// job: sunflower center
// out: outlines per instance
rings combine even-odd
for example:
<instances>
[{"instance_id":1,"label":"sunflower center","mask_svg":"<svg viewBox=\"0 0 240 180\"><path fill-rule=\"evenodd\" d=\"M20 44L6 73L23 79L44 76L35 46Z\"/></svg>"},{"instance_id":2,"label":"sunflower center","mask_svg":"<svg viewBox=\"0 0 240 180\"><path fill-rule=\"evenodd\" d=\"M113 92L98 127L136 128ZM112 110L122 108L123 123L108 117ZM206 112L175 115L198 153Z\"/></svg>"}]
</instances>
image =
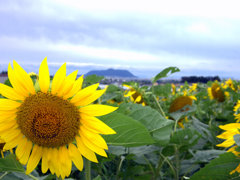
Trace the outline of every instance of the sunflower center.
<instances>
[{"instance_id":1,"label":"sunflower center","mask_svg":"<svg viewBox=\"0 0 240 180\"><path fill-rule=\"evenodd\" d=\"M79 113L78 108L66 100L64 100L60 97L40 92L26 98L19 108L17 114L17 122L23 134L34 143L41 146L50 147L57 147L68 144L73 141L78 132L80 123L80 117Z\"/></svg>"}]
</instances>

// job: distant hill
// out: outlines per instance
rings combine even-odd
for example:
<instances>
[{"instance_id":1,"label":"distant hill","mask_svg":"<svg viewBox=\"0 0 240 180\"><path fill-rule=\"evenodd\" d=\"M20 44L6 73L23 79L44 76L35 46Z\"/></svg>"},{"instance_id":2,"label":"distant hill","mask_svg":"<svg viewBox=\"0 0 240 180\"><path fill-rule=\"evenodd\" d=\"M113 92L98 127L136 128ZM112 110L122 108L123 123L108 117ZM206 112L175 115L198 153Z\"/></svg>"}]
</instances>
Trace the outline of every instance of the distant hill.
<instances>
[{"instance_id":1,"label":"distant hill","mask_svg":"<svg viewBox=\"0 0 240 180\"><path fill-rule=\"evenodd\" d=\"M86 75L86 76L96 74L94 75L109 77L115 77L130 78L136 78L136 76L135 76L130 72L127 70L112 69L109 69L105 70L95 70L89 71Z\"/></svg>"}]
</instances>

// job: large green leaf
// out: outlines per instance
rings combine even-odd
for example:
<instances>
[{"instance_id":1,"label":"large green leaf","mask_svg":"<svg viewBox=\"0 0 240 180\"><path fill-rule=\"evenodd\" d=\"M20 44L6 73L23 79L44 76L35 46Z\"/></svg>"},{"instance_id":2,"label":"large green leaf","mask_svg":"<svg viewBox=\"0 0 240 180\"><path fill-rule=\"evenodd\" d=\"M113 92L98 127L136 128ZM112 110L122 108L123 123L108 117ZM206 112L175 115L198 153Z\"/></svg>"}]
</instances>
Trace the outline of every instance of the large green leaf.
<instances>
[{"instance_id":1,"label":"large green leaf","mask_svg":"<svg viewBox=\"0 0 240 180\"><path fill-rule=\"evenodd\" d=\"M174 133L172 137L171 138L170 142L174 144L183 145L191 146L195 145L201 136L195 129L191 128L183 128L185 129L181 129L175 132Z\"/></svg>"},{"instance_id":2,"label":"large green leaf","mask_svg":"<svg viewBox=\"0 0 240 180\"><path fill-rule=\"evenodd\" d=\"M132 104L128 103L130 104L122 104L117 112L121 112L128 115L129 116L145 125L145 127L149 130L153 137L159 144L164 145L168 143L170 139L171 134L174 121L166 119L166 118L162 116L159 112L152 108L147 106L143 106L138 104Z\"/></svg>"},{"instance_id":3,"label":"large green leaf","mask_svg":"<svg viewBox=\"0 0 240 180\"><path fill-rule=\"evenodd\" d=\"M155 143L147 129L139 122L130 117L120 113L114 112L113 113L101 117L100 119L112 128L117 132L117 134L104 136L104 137L108 144L112 145L121 146L131 147L136 146L146 145Z\"/></svg>"},{"instance_id":4,"label":"large green leaf","mask_svg":"<svg viewBox=\"0 0 240 180\"><path fill-rule=\"evenodd\" d=\"M224 153L217 158L213 160L207 165L191 177L191 180L200 180L198 179L205 180L224 180L228 179L228 180L232 179L236 179L237 178L233 178L238 176L238 173L237 173L230 175L230 172L236 168L240 162L240 159L235 156L234 154L230 153Z\"/></svg>"},{"instance_id":5,"label":"large green leaf","mask_svg":"<svg viewBox=\"0 0 240 180\"><path fill-rule=\"evenodd\" d=\"M16 160L16 156L12 154L9 155L4 158L1 158L0 161L0 172L6 171L15 172L23 172L24 174L25 170L21 164Z\"/></svg>"},{"instance_id":6,"label":"large green leaf","mask_svg":"<svg viewBox=\"0 0 240 180\"><path fill-rule=\"evenodd\" d=\"M154 77L152 81L153 83L160 79L168 76L173 73L181 71L180 70L180 69L176 67L169 67L167 68L166 68L159 73Z\"/></svg>"}]
</instances>

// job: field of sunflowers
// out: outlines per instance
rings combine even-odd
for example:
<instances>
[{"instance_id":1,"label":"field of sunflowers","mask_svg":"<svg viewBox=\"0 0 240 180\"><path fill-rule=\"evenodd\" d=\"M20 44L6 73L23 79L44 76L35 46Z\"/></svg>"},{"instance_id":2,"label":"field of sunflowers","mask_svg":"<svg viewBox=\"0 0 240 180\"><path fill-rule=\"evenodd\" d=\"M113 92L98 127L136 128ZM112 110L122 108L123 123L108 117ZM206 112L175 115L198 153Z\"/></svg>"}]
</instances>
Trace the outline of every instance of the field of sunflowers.
<instances>
[{"instance_id":1,"label":"field of sunflowers","mask_svg":"<svg viewBox=\"0 0 240 180\"><path fill-rule=\"evenodd\" d=\"M27 74L15 61L9 69L8 74L9 78L5 83L0 85L0 134L1 140L0 179L6 180L19 179L35 179L43 180L66 179L106 180L110 179L175 180L183 179L200 180L215 180L240 179L240 123L240 82L230 79L220 82L216 81L205 84L198 83L188 84L157 84L159 80L179 71L177 67L168 67L152 78L152 86L141 86L135 82L125 82L121 87L110 85L104 89L98 88L99 83L104 77L92 75L85 78L82 76L76 80L76 72L66 76L66 66L62 66L52 79L50 78L46 59L41 64L38 74ZM27 95L22 93L25 88ZM62 116L61 111L65 112Z\"/></svg>"}]
</instances>

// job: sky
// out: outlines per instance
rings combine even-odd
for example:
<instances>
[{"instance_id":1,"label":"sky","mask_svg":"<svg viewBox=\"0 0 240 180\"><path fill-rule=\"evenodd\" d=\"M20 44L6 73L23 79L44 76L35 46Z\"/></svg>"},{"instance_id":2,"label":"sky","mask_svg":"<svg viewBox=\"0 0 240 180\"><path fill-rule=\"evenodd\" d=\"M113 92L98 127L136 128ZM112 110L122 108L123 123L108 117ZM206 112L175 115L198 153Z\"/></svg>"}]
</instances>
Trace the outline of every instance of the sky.
<instances>
[{"instance_id":1,"label":"sky","mask_svg":"<svg viewBox=\"0 0 240 180\"><path fill-rule=\"evenodd\" d=\"M151 78L165 68L171 66L177 66L181 71L171 77L177 77L193 75L202 76L213 76L217 75L224 78L240 79L239 69L240 65L240 15L239 10L240 4L239 0L163 0L90 0L86 1L78 0L41 0L37 1L27 0L0 0L0 71L6 70L8 63L15 60L29 72L33 71L38 72L38 68L42 60L47 56L50 69L50 73L54 73L63 62L67 62L68 74L74 70L79 70L79 74L84 74L91 70L98 70L111 68L128 70L140 78Z\"/></svg>"}]
</instances>

